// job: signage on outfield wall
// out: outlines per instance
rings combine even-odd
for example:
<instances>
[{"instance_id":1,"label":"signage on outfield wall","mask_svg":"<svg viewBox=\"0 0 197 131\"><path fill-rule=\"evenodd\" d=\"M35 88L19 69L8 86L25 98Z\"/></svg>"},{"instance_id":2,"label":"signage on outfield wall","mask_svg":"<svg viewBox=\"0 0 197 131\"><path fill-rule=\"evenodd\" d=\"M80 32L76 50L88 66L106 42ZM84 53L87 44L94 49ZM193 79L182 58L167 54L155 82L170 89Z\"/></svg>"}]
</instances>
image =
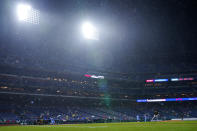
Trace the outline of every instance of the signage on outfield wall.
<instances>
[{"instance_id":1,"label":"signage on outfield wall","mask_svg":"<svg viewBox=\"0 0 197 131\"><path fill-rule=\"evenodd\" d=\"M193 97L195 98L173 98L159 99L138 99L137 102L163 102L166 101L164 102L169 101L192 101L197 100L197 97Z\"/></svg>"}]
</instances>

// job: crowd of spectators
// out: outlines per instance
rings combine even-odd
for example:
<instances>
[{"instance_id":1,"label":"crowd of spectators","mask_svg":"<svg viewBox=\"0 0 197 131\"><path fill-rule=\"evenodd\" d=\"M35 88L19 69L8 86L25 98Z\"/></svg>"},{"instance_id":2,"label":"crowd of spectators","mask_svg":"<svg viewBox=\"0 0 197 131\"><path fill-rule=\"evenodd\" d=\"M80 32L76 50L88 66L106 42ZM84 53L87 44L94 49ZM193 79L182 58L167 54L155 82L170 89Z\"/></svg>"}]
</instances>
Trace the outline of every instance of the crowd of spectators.
<instances>
[{"instance_id":1,"label":"crowd of spectators","mask_svg":"<svg viewBox=\"0 0 197 131\"><path fill-rule=\"evenodd\" d=\"M186 86L181 88L155 88L143 87L143 83L137 82L123 82L104 79L97 79L85 78L84 76L78 77L80 76L59 77L55 76L51 77L36 76L26 75L28 76L22 75L0 74L0 91L4 92L8 92L21 94L25 94L56 95L60 95L70 97L75 97L104 98L109 97L113 99L126 99L135 100L138 98L146 99L147 98L159 98L182 97L193 97L197 94L194 92L197 92L195 87L190 87Z\"/></svg>"},{"instance_id":2,"label":"crowd of spectators","mask_svg":"<svg viewBox=\"0 0 197 131\"><path fill-rule=\"evenodd\" d=\"M167 120L174 118L179 118L180 116L189 117L197 117L195 103L191 102L165 103L136 103L136 99L161 98L195 97L197 91L195 85L195 81L188 83L180 83L184 85L173 86L173 87L166 84L159 84L155 87L146 86L145 81L129 81L112 79L108 78L102 79L96 79L86 78L84 74L76 73L62 73L20 68L12 68L8 66L1 66L0 71L0 123L17 123L40 124L49 123L53 120L59 123L80 122L101 122L124 121L138 121L151 120L154 110L158 110L160 113L160 119Z\"/></svg>"},{"instance_id":3,"label":"crowd of spectators","mask_svg":"<svg viewBox=\"0 0 197 131\"><path fill-rule=\"evenodd\" d=\"M60 60L62 62L55 61L54 63L55 58L51 60L51 58L47 58L43 60L39 59L37 56L33 56L30 52L26 52L26 55L22 55L19 53L7 54L7 52L3 50L3 46L2 48L2 52L0 52L0 65L7 65L19 68L28 68L40 70L45 70L59 72L73 72L82 73L90 71L93 72L101 73L115 79L136 80L142 80L144 77L143 73L149 73L151 76L151 73L165 73L184 72L182 71L187 72L196 71L196 64L178 63L180 64L169 64L169 63L157 65L158 64L132 64L131 66L132 68L117 69L113 69L113 67L109 68L109 67L105 69L104 67L100 68L101 67L93 67L95 68L88 67L82 63L71 63L75 60L74 59L70 59L71 62L66 62L65 60L65 63Z\"/></svg>"},{"instance_id":4,"label":"crowd of spectators","mask_svg":"<svg viewBox=\"0 0 197 131\"><path fill-rule=\"evenodd\" d=\"M140 103L125 101L112 101L108 104L102 100L89 100L81 99L81 100L70 98L71 99L65 98L43 97L38 97L15 95L2 95L0 103L0 123L37 124L50 124L52 119L57 123L70 123L93 122L107 122L130 121L145 121L150 121L153 116L154 111L157 110L159 113L159 120L167 120L184 117L185 118L192 118L197 117L197 105L193 102L169 102L163 103ZM138 115L138 120L136 119Z\"/></svg>"}]
</instances>

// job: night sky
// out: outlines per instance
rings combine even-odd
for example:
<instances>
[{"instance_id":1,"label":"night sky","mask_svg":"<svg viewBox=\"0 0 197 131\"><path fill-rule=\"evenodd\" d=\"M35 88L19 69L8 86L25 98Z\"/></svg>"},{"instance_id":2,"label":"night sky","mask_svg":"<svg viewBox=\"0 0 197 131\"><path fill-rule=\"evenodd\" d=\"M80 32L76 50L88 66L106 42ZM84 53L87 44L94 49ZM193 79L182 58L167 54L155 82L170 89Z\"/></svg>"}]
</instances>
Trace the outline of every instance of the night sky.
<instances>
[{"instance_id":1,"label":"night sky","mask_svg":"<svg viewBox=\"0 0 197 131\"><path fill-rule=\"evenodd\" d=\"M147 66L153 64L158 67L162 65L168 66L175 65L179 66L181 64L193 65L197 64L197 20L196 16L197 8L197 0L38 0L15 1L11 0L1 0L0 5L0 56L1 60L10 59L9 57L13 57L18 60L17 64L32 63L40 66L47 65L52 65L59 69L59 65L65 65L65 68L71 66L78 68L81 67L95 69L101 69L120 72L125 72L129 73L134 71L138 72ZM24 2L32 5L32 7L40 11L40 25L34 25L27 23L19 22L16 17L16 4ZM81 25L86 20L90 21L100 30L100 41L88 41L83 38L80 31ZM2 61L0 64L4 64Z\"/></svg>"}]
</instances>

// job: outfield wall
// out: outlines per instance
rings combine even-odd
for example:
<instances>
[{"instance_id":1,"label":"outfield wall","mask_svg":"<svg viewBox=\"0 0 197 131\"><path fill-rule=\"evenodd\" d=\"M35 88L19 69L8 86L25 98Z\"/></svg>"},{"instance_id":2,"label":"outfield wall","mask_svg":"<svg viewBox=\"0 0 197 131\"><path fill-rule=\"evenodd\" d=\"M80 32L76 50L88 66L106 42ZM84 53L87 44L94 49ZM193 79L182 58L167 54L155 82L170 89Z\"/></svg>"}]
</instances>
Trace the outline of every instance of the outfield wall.
<instances>
[{"instance_id":1,"label":"outfield wall","mask_svg":"<svg viewBox=\"0 0 197 131\"><path fill-rule=\"evenodd\" d=\"M197 119L197 118L183 118L184 121L196 121ZM173 120L183 120L179 118L174 118L176 119L170 119Z\"/></svg>"}]
</instances>

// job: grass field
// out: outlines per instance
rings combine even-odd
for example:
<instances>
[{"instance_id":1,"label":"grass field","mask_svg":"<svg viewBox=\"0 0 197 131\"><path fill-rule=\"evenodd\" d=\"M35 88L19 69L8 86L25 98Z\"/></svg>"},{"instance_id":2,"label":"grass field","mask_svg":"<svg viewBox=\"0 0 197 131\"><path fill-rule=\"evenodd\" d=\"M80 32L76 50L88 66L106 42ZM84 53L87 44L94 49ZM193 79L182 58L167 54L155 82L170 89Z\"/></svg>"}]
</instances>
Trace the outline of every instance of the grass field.
<instances>
[{"instance_id":1,"label":"grass field","mask_svg":"<svg viewBox=\"0 0 197 131\"><path fill-rule=\"evenodd\" d=\"M179 121L173 122L169 121L169 122L140 122L120 123L109 123L89 124L78 124L58 125L47 125L29 126L0 126L0 131L197 131L197 121Z\"/></svg>"}]
</instances>

